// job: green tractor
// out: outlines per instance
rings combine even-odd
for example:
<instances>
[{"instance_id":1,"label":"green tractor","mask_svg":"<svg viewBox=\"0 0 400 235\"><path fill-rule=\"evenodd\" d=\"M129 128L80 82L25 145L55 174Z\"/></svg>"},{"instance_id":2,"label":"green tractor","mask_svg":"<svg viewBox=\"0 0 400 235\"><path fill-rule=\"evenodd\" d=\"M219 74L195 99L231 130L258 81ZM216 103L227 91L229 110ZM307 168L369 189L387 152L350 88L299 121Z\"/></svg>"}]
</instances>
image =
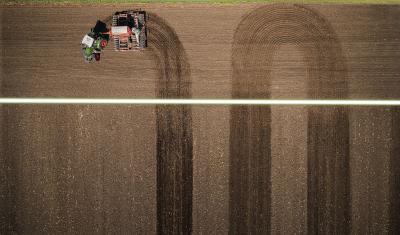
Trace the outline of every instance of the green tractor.
<instances>
[{"instance_id":1,"label":"green tractor","mask_svg":"<svg viewBox=\"0 0 400 235\"><path fill-rule=\"evenodd\" d=\"M101 52L107 45L111 38L114 42L114 49L117 51L137 51L145 49L147 46L147 31L146 22L148 17L145 11L140 10L132 10L117 12L113 15L111 27L109 30L105 22L97 21L96 26L92 28L90 33L86 34L81 42L83 55L86 62L99 61Z\"/></svg>"},{"instance_id":2,"label":"green tractor","mask_svg":"<svg viewBox=\"0 0 400 235\"><path fill-rule=\"evenodd\" d=\"M91 29L91 32L85 35L81 43L82 47L82 50L85 61L90 62L94 59L99 62L101 52L107 45L110 39L109 31L107 28L105 23L101 21L97 21L95 27Z\"/></svg>"}]
</instances>

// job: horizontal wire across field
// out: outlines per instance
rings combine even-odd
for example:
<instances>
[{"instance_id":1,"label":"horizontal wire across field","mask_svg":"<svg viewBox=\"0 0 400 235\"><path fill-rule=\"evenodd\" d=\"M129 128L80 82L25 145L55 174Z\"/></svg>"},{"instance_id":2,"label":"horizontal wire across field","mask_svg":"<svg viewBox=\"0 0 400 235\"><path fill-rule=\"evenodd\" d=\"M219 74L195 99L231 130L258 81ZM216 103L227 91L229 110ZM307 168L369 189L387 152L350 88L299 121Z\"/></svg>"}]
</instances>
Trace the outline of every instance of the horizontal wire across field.
<instances>
[{"instance_id":1,"label":"horizontal wire across field","mask_svg":"<svg viewBox=\"0 0 400 235\"><path fill-rule=\"evenodd\" d=\"M301 100L293 99L134 99L122 98L118 99L104 98L0 98L0 104L104 104L127 105L302 105L317 105L319 106L324 105L329 106L329 105L352 106L400 106L400 100L319 100L299 99Z\"/></svg>"}]
</instances>

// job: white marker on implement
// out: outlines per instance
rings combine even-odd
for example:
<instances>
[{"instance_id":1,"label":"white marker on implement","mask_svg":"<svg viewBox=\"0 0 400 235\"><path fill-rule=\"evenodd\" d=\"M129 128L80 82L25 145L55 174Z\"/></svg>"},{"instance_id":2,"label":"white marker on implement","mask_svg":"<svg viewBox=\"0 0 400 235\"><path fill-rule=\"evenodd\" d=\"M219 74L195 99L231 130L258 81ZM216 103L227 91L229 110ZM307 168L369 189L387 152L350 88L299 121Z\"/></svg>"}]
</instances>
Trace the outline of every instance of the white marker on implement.
<instances>
[{"instance_id":1,"label":"white marker on implement","mask_svg":"<svg viewBox=\"0 0 400 235\"><path fill-rule=\"evenodd\" d=\"M400 106L400 100L310 100L304 99L300 100L278 99L127 99L123 98L119 99L103 98L0 98L0 104L86 104L94 104L133 105L289 105L296 106L294 105L305 106Z\"/></svg>"}]
</instances>

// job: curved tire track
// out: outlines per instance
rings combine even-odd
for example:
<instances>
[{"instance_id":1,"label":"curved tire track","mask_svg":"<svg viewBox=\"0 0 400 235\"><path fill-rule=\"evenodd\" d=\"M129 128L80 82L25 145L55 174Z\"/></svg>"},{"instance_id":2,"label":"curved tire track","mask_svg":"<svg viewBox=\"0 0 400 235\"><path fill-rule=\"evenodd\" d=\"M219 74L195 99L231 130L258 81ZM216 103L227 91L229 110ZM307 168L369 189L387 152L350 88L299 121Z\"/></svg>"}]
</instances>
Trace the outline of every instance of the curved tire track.
<instances>
[{"instance_id":1,"label":"curved tire track","mask_svg":"<svg viewBox=\"0 0 400 235\"><path fill-rule=\"evenodd\" d=\"M232 97L237 98L270 98L270 72L274 54L278 52L279 46L285 43L297 45L303 52L309 76L307 83L308 97L314 99L347 98L346 69L339 42L328 22L316 12L299 5L268 5L254 10L244 17L235 31L232 56L233 80ZM323 233L348 233L350 229L350 219L349 148L349 124L348 109L341 107L310 107L308 113L308 225L308 234ZM270 233L271 203L271 107L232 107L231 112L231 128L230 147L231 157L230 180L230 231Z\"/></svg>"},{"instance_id":2,"label":"curved tire track","mask_svg":"<svg viewBox=\"0 0 400 235\"><path fill-rule=\"evenodd\" d=\"M156 110L157 140L157 233L162 234L174 234L191 233L192 229L192 222L193 160L192 122L190 106L171 106L157 105ZM149 19L147 22L148 34L148 44L157 66L159 79L156 85L156 94L157 98L191 98L191 93L190 66L184 49L175 31L165 20L154 13L147 12ZM103 21L110 26L112 17L108 17Z\"/></svg>"},{"instance_id":3,"label":"curved tire track","mask_svg":"<svg viewBox=\"0 0 400 235\"><path fill-rule=\"evenodd\" d=\"M158 105L156 109L157 137L157 230L159 234L187 234L192 232L192 193L193 183L192 179L193 173L193 150L192 129L191 106L168 106ZM158 98L191 98L190 75L190 67L183 47L173 28L163 19L150 12L147 26L149 30L148 41L149 47L153 51L159 72L159 78L156 90Z\"/></svg>"}]
</instances>

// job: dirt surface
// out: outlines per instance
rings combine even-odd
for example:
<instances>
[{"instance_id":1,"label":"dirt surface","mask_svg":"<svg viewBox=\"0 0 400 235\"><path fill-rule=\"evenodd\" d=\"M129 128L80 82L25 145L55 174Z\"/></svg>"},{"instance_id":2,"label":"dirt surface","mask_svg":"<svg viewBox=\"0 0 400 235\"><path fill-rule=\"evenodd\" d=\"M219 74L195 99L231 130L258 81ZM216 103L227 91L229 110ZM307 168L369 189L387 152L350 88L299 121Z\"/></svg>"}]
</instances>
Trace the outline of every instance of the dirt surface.
<instances>
[{"instance_id":1,"label":"dirt surface","mask_svg":"<svg viewBox=\"0 0 400 235\"><path fill-rule=\"evenodd\" d=\"M271 234L360 233L396 234L400 232L399 201L399 134L400 113L398 108L368 107L258 107L168 106L8 105L1 107L0 210L0 233L118 233L207 234L240 233ZM308 5L162 5L140 6L151 12L149 23L149 50L135 53L118 53L107 47L99 64L83 64L79 42L97 19L106 19L113 11L135 8L123 5L85 8L73 7L1 7L1 67L2 97L56 97L267 98L363 98L367 99L400 98L400 6Z\"/></svg>"},{"instance_id":2,"label":"dirt surface","mask_svg":"<svg viewBox=\"0 0 400 235\"><path fill-rule=\"evenodd\" d=\"M270 98L271 69L276 51L282 44L291 44L299 47L307 61L308 69L307 90L308 98L325 98L336 99L347 98L347 87L346 80L347 70L344 66L343 56L336 35L324 18L314 11L300 6L284 6L278 5L261 7L247 15L239 24L234 36L232 57L233 71L233 96L243 98ZM348 113L346 108L329 107L325 108L308 108L308 162L307 166L308 170L308 230L311 234L318 233L335 233L344 234L349 231L350 225L349 201L350 197L349 178L349 154ZM271 120L271 107L233 107L231 115L230 141L231 145L230 201L230 223L234 231L265 234L271 232L271 197Z\"/></svg>"},{"instance_id":3,"label":"dirt surface","mask_svg":"<svg viewBox=\"0 0 400 235\"><path fill-rule=\"evenodd\" d=\"M190 106L163 106L156 106L157 143L156 147L157 155L157 232L161 234L180 234L192 232L192 205L193 177L193 156L192 115ZM191 93L190 66L183 47L173 28L164 20L155 14L149 13L150 20L148 26L151 31L149 38L149 48L155 54L157 67L159 71L159 76L157 86L157 98L191 98Z\"/></svg>"}]
</instances>

